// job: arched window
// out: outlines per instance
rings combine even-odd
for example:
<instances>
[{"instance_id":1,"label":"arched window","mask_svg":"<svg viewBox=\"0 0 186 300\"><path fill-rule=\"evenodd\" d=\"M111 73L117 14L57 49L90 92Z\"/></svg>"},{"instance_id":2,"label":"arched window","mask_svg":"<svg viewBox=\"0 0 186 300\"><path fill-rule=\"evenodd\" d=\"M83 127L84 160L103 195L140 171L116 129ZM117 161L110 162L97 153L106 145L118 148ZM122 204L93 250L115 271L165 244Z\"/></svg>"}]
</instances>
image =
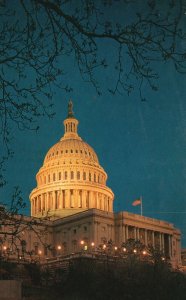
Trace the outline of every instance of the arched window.
<instances>
[{"instance_id":1,"label":"arched window","mask_svg":"<svg viewBox=\"0 0 186 300\"><path fill-rule=\"evenodd\" d=\"M94 174L94 182L96 182L96 174Z\"/></svg>"}]
</instances>

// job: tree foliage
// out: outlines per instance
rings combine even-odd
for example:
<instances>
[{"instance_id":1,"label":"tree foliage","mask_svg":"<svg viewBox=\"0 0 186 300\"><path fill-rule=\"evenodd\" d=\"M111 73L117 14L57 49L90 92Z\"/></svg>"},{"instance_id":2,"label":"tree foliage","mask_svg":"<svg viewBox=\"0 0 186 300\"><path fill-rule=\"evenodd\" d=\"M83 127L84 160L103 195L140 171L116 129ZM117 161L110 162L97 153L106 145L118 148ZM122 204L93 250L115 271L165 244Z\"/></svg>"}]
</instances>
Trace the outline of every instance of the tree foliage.
<instances>
[{"instance_id":1,"label":"tree foliage","mask_svg":"<svg viewBox=\"0 0 186 300\"><path fill-rule=\"evenodd\" d=\"M106 0L97 1L89 0L82 1L68 0L23 0L11 1L5 0L0 2L0 15L1 19L0 34L1 43L0 48L0 82L1 94L0 98L1 132L1 144L5 146L0 163L3 172L3 164L12 153L10 145L12 127L16 124L20 130L29 129L38 130L37 118L44 115L53 116L52 97L56 85L66 91L71 91L73 87L69 85L66 76L69 70L66 59L70 58L75 64L84 80L90 82L95 88L98 94L102 93L101 84L98 77L100 68L107 69L111 71L115 70L112 86L107 87L111 93L124 92L130 93L136 86L139 90L141 99L144 100L142 92L143 85L147 83L153 90L157 90L156 80L159 76L155 67L156 62L172 62L176 70L181 73L185 73L186 69L185 61L186 57L185 43L184 20L186 7L184 1L176 1L172 0L162 1L147 0L142 3L134 0L122 0L118 1ZM0 181L1 186L5 184L5 179L1 174ZM113 52L110 56L106 56L105 48ZM117 11L117 17L112 14L113 10ZM129 11L131 16L126 15Z\"/></svg>"}]
</instances>

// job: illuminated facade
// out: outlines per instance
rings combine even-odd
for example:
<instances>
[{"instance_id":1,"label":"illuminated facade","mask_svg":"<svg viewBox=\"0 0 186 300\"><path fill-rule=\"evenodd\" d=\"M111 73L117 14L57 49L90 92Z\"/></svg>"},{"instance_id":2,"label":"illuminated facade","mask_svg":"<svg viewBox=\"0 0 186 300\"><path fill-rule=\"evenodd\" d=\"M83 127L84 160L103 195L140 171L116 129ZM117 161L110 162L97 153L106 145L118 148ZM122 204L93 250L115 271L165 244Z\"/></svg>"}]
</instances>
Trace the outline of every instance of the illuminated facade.
<instances>
[{"instance_id":1,"label":"illuminated facade","mask_svg":"<svg viewBox=\"0 0 186 300\"><path fill-rule=\"evenodd\" d=\"M48 215L58 218L66 216L92 208L97 208L109 212L113 212L113 204L114 194L106 185L107 175L103 168L100 165L95 151L86 143L82 140L77 131L78 120L74 118L72 110L72 102L69 102L69 107L68 116L64 123L65 133L58 143L53 146L48 152L45 157L43 165L40 169L36 177L37 182L37 186L32 192L30 196L31 204L31 215L37 217L42 217Z\"/></svg>"},{"instance_id":2,"label":"illuminated facade","mask_svg":"<svg viewBox=\"0 0 186 300\"><path fill-rule=\"evenodd\" d=\"M25 230L23 237L27 250L37 255L42 256L42 259L66 255L79 252L83 249L87 251L96 251L111 241L115 250L121 249L121 245L129 239L138 240L147 247L151 246L158 249L163 255L169 259L173 267L179 267L181 264L180 231L171 224L166 222L127 212L113 213L113 206L114 195L111 189L106 186L107 175L103 168L99 164L98 158L94 150L80 138L77 131L78 121L74 116L72 109L72 102L69 102L68 111L68 116L64 123L65 131L64 135L48 152L45 157L43 165L40 169L36 176L37 186L30 194L31 210L31 220L42 220L39 226L42 228L44 236L44 242L31 230ZM48 251L48 244L53 251Z\"/></svg>"}]
</instances>

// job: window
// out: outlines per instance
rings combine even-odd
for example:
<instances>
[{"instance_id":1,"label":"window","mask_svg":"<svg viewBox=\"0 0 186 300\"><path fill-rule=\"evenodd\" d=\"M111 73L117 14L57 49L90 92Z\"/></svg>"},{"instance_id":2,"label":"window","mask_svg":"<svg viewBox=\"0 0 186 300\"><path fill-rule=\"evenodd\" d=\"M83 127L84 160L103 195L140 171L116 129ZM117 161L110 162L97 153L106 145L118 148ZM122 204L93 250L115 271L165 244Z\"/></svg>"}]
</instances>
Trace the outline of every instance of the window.
<instances>
[{"instance_id":1,"label":"window","mask_svg":"<svg viewBox=\"0 0 186 300\"><path fill-rule=\"evenodd\" d=\"M84 231L87 231L87 226L84 226Z\"/></svg>"},{"instance_id":2,"label":"window","mask_svg":"<svg viewBox=\"0 0 186 300\"><path fill-rule=\"evenodd\" d=\"M96 174L94 174L94 182L96 182Z\"/></svg>"},{"instance_id":3,"label":"window","mask_svg":"<svg viewBox=\"0 0 186 300\"><path fill-rule=\"evenodd\" d=\"M80 180L80 173L81 172L77 171L77 180Z\"/></svg>"},{"instance_id":4,"label":"window","mask_svg":"<svg viewBox=\"0 0 186 300\"><path fill-rule=\"evenodd\" d=\"M64 176L66 181L67 179L67 172L66 170L64 175L66 176Z\"/></svg>"},{"instance_id":5,"label":"window","mask_svg":"<svg viewBox=\"0 0 186 300\"><path fill-rule=\"evenodd\" d=\"M74 179L74 173L75 172L71 171L71 179Z\"/></svg>"},{"instance_id":6,"label":"window","mask_svg":"<svg viewBox=\"0 0 186 300\"><path fill-rule=\"evenodd\" d=\"M56 180L55 173L53 175L53 181L55 181Z\"/></svg>"},{"instance_id":7,"label":"window","mask_svg":"<svg viewBox=\"0 0 186 300\"><path fill-rule=\"evenodd\" d=\"M91 173L89 173L89 181L91 181Z\"/></svg>"},{"instance_id":8,"label":"window","mask_svg":"<svg viewBox=\"0 0 186 300\"><path fill-rule=\"evenodd\" d=\"M71 153L73 153L73 150L71 148Z\"/></svg>"},{"instance_id":9,"label":"window","mask_svg":"<svg viewBox=\"0 0 186 300\"><path fill-rule=\"evenodd\" d=\"M83 180L86 180L86 172L83 172Z\"/></svg>"},{"instance_id":10,"label":"window","mask_svg":"<svg viewBox=\"0 0 186 300\"><path fill-rule=\"evenodd\" d=\"M61 172L59 172L59 180L61 180Z\"/></svg>"},{"instance_id":11,"label":"window","mask_svg":"<svg viewBox=\"0 0 186 300\"><path fill-rule=\"evenodd\" d=\"M48 181L50 184L50 175L48 175Z\"/></svg>"},{"instance_id":12,"label":"window","mask_svg":"<svg viewBox=\"0 0 186 300\"><path fill-rule=\"evenodd\" d=\"M73 232L75 235L77 233L76 229L74 229Z\"/></svg>"}]
</instances>

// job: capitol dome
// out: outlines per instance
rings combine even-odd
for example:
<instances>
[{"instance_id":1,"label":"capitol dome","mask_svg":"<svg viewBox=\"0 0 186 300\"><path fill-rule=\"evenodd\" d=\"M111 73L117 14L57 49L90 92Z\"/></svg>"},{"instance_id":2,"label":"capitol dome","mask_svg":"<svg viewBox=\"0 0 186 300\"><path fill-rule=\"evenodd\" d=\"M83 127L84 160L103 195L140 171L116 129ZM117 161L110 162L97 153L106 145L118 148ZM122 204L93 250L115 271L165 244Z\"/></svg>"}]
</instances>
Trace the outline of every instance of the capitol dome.
<instances>
[{"instance_id":1,"label":"capitol dome","mask_svg":"<svg viewBox=\"0 0 186 300\"><path fill-rule=\"evenodd\" d=\"M70 101L68 105L68 117L64 121L65 134L55 145L50 148L45 157L43 165L40 169L36 176L37 186L30 194L31 208L31 215L37 217L54 216L52 217L58 218L66 216L86 210L91 208L95 208L106 211L111 212L113 211L113 203L114 195L110 188L106 186L107 175L103 168L100 165L96 154L92 147L82 140L77 131L78 121L74 116L72 109L72 102Z\"/></svg>"}]
</instances>

